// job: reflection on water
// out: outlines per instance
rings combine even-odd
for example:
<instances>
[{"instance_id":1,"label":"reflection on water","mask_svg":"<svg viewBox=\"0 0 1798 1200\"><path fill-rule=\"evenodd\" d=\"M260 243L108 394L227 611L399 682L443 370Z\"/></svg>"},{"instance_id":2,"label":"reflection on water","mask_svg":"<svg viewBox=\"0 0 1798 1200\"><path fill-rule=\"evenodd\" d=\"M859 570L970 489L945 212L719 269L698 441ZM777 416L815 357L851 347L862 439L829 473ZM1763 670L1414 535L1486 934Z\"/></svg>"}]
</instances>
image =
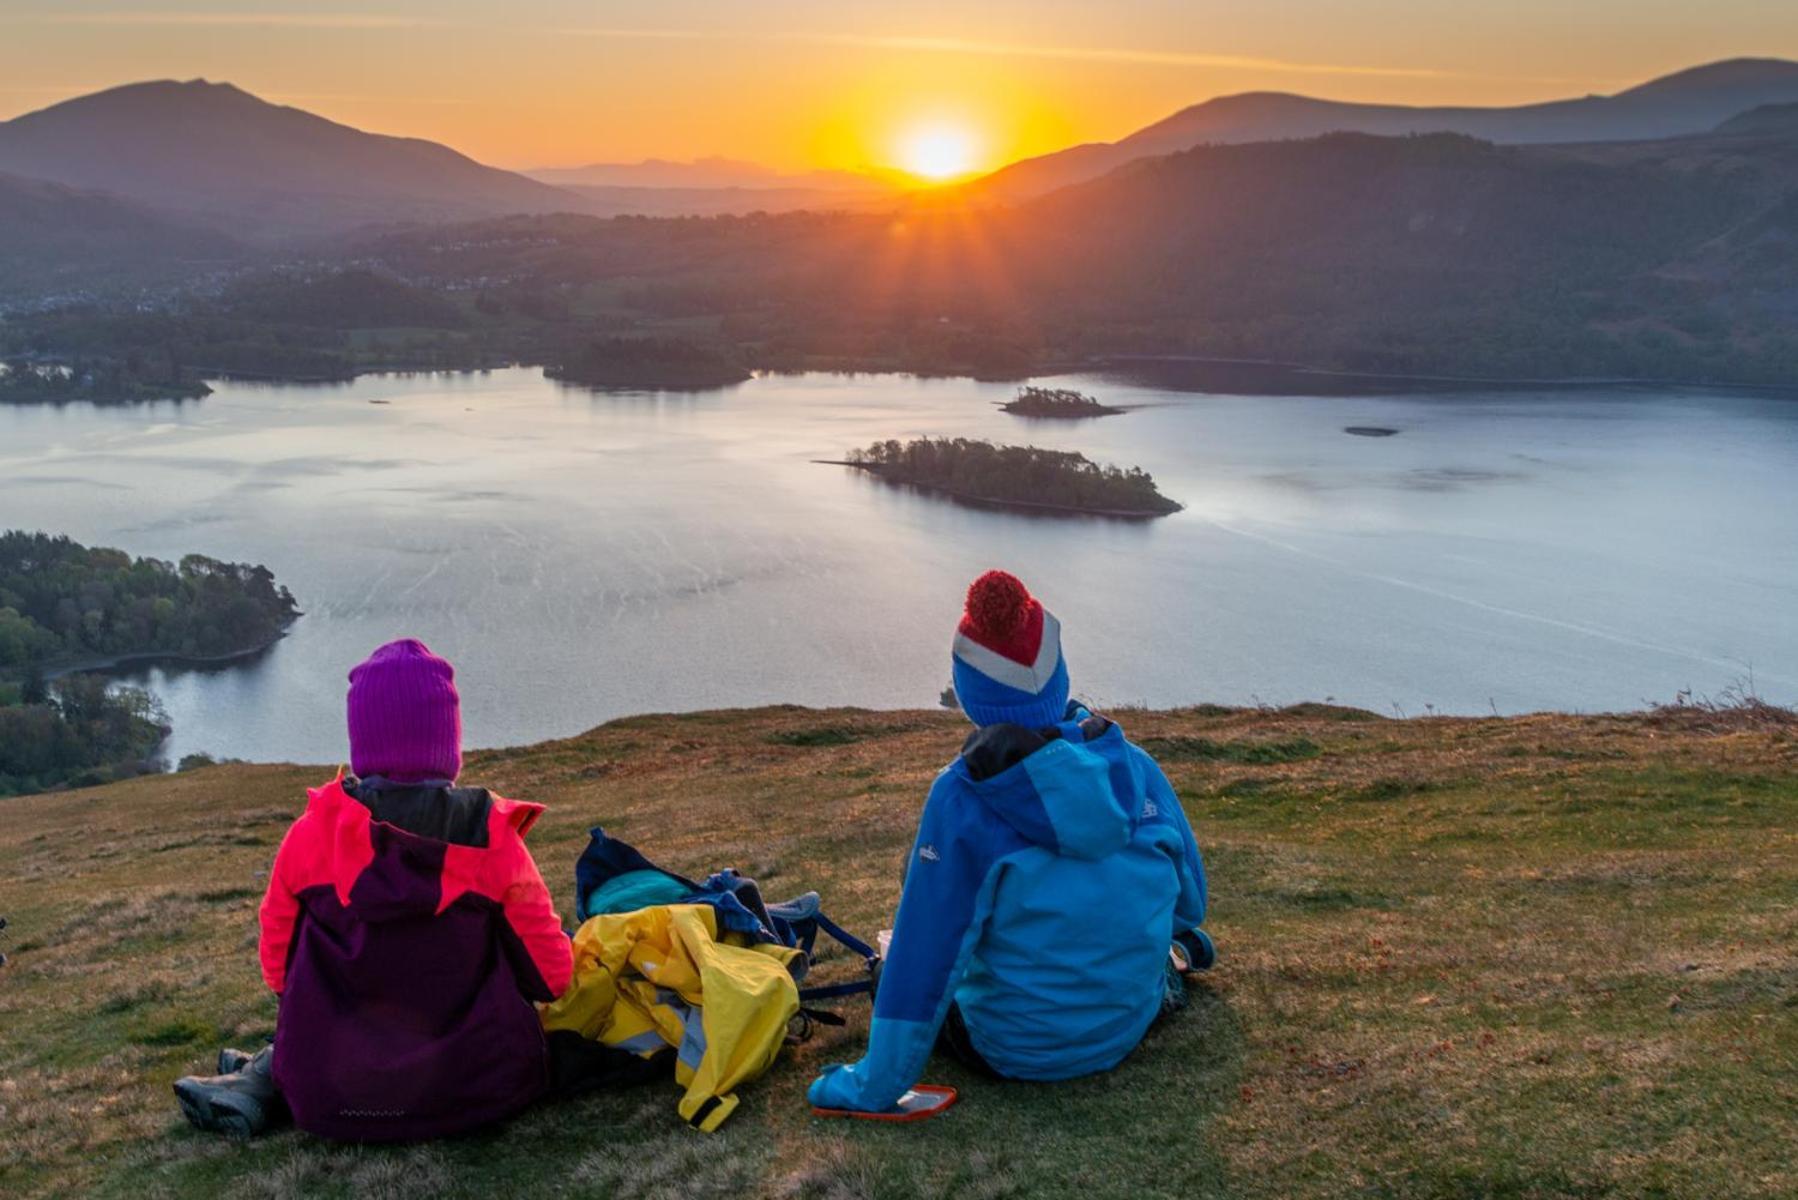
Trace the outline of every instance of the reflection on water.
<instances>
[{"instance_id":1,"label":"reflection on water","mask_svg":"<svg viewBox=\"0 0 1798 1200\"><path fill-rule=\"evenodd\" d=\"M621 713L760 703L933 705L942 688L961 587L990 564L1018 570L1062 616L1077 689L1103 704L1322 699L1406 712L1627 708L1687 686L1714 692L1751 669L1769 699L1798 699L1797 403L1698 393L1593 392L1283 397L1205 396L1101 380L1070 381L1135 411L1096 422L1029 423L996 410L1010 387L889 377L767 376L722 394L596 396L518 369L488 375L371 377L346 386L223 385L203 403L122 407L0 408L0 521L173 559L189 551L268 563L308 613L267 656L227 671L143 671L177 726L170 752L320 762L341 758L344 673L377 642L411 633L458 663L471 745L507 744L578 731ZM1187 511L1156 522L1064 521L959 506L810 461L879 439L932 434L1025 441L1146 468ZM1389 438L1354 437L1347 426L1397 429Z\"/></svg>"}]
</instances>

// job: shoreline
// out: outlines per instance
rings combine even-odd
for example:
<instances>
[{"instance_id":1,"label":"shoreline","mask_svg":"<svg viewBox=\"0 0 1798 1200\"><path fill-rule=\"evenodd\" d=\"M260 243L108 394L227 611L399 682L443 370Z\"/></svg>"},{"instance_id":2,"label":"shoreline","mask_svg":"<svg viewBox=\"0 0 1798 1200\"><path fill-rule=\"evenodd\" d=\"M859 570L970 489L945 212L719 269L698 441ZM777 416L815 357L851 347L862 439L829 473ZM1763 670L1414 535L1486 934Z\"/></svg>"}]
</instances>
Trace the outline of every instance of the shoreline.
<instances>
[{"instance_id":1,"label":"shoreline","mask_svg":"<svg viewBox=\"0 0 1798 1200\"><path fill-rule=\"evenodd\" d=\"M1300 361L1169 354L1100 355L1099 369L1132 364L1160 364L1276 371L1323 379L1408 384L1533 391L1563 388L1586 389L1640 389L1693 388L1798 397L1798 385L1697 380L1682 378L1581 376L1553 377L1522 377L1363 371L1325 367ZM1269 395L1309 395L1308 391L1273 391ZM1072 367L1062 374L1082 374L1082 368Z\"/></svg>"},{"instance_id":2,"label":"shoreline","mask_svg":"<svg viewBox=\"0 0 1798 1200\"><path fill-rule=\"evenodd\" d=\"M1398 390L1427 391L1434 387L1459 390L1490 389L1510 391L1699 389L1708 391L1798 399L1798 384L1756 383L1679 378L1579 376L1527 377L1362 371L1326 367L1299 361L1184 355L1100 355L1086 360L1048 360L1022 374L999 379L970 372L942 373L915 370L891 363L850 365L837 361L793 367L749 367L750 377L727 383L690 384L591 384L557 376L550 364L517 359L463 367L401 363L359 367L345 375L309 376L198 369L204 383L237 382L278 386L349 385L366 376L426 374L469 375L516 368L541 370L547 380L569 387L599 392L626 391L724 392L760 377L814 374L847 376L896 375L919 379L965 380L973 383L1014 382L1111 373L1132 367L1176 366L1257 371L1298 377L1289 384L1271 378L1247 395L1340 397L1344 393L1300 386L1306 380L1368 384L1369 388L1353 395L1383 395L1378 385L1389 384ZM1170 388L1200 394L1235 394L1236 388ZM1089 416L1122 415L1129 406ZM1030 419L1058 419L1034 414L1013 414ZM85 397L68 401L94 403Z\"/></svg>"},{"instance_id":3,"label":"shoreline","mask_svg":"<svg viewBox=\"0 0 1798 1200\"><path fill-rule=\"evenodd\" d=\"M43 679L50 681L76 674L118 675L149 667L162 666L192 670L232 666L265 653L286 637L291 626L291 621L272 637L257 645L216 655L184 655L172 652L137 652L111 656L81 659L43 668Z\"/></svg>"},{"instance_id":4,"label":"shoreline","mask_svg":"<svg viewBox=\"0 0 1798 1200\"><path fill-rule=\"evenodd\" d=\"M203 365L186 368L196 379L199 393L103 401L112 405L205 399L215 381L307 386L349 384L368 374L473 374L518 367L541 369L548 380L593 390L721 391L761 376L814 373L850 376L892 374L916 378L965 380L977 383L1029 381L1159 365L1267 372L1295 377L1289 384L1271 378L1255 395L1310 395L1303 381L1314 380L1426 389L1433 386L1531 391L1559 389L1650 389L1687 388L1798 398L1798 382L1753 382L1683 377L1572 375L1490 375L1421 370L1360 370L1280 358L1174 353L1094 353L1078 358L1049 357L1018 370L919 370L889 357L860 362L829 355L811 355L773 365L759 364L751 354L729 371L673 382L648 382L638 379L597 382L567 376L562 365L537 356L504 354L458 367L429 362L347 363L339 373L293 374ZM22 404L57 402L97 402L88 397L73 396L15 401ZM1036 419L1055 419L1038 414L1018 414ZM1112 415L1125 410L1080 415Z\"/></svg>"}]
</instances>

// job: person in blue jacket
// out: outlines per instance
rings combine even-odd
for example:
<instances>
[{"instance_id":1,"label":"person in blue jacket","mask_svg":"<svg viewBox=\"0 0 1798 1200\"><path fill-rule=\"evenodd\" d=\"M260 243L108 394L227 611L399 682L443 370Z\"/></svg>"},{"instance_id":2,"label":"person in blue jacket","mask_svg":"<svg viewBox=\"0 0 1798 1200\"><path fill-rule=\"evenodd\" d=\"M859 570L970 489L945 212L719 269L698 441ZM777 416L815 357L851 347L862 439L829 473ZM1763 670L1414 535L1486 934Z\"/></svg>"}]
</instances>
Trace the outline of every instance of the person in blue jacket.
<instances>
[{"instance_id":1,"label":"person in blue jacket","mask_svg":"<svg viewBox=\"0 0 1798 1200\"><path fill-rule=\"evenodd\" d=\"M1053 1081L1112 1069L1137 1046L1169 997L1170 948L1195 967L1210 966L1210 941L1197 928L1205 916L1206 887L1201 855L1177 796L1152 757L1126 739L1119 726L1072 703L1057 622L1013 575L989 570L972 585L953 648L953 684L960 707L978 727L930 790L906 868L903 892L877 995L867 1051L857 1064L828 1066L810 1087L809 1099L820 1108L884 1113L918 1080L938 1039L971 1065L1003 1078Z\"/></svg>"}]
</instances>

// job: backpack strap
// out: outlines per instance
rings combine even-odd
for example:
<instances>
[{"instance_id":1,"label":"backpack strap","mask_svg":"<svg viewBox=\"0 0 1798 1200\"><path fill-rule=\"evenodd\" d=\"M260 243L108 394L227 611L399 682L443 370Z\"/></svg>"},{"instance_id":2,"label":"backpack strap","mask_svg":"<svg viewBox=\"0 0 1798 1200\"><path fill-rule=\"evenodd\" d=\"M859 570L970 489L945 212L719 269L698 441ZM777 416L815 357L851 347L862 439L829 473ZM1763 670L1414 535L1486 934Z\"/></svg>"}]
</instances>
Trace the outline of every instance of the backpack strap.
<instances>
[{"instance_id":1,"label":"backpack strap","mask_svg":"<svg viewBox=\"0 0 1798 1200\"><path fill-rule=\"evenodd\" d=\"M837 925L820 911L815 918L817 926L847 948L871 963L879 958L877 952L867 944Z\"/></svg>"},{"instance_id":2,"label":"backpack strap","mask_svg":"<svg viewBox=\"0 0 1798 1200\"><path fill-rule=\"evenodd\" d=\"M863 993L873 994L876 989L881 962L879 954L869 945L840 927L820 911L816 911L808 918L795 924L795 930L808 956L820 930L863 959L866 977L855 981L800 989L801 1005L822 1000L830 1000Z\"/></svg>"}]
</instances>

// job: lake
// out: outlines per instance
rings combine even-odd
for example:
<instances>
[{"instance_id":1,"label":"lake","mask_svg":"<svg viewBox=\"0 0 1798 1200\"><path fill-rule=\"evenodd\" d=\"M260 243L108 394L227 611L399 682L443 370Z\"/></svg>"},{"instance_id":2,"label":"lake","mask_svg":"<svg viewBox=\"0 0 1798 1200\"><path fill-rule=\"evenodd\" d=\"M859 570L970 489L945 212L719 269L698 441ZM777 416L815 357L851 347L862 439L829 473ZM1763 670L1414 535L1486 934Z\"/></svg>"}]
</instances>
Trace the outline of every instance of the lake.
<instances>
[{"instance_id":1,"label":"lake","mask_svg":"<svg viewBox=\"0 0 1798 1200\"><path fill-rule=\"evenodd\" d=\"M1798 701L1798 401L1697 391L1470 392L1322 397L1203 395L1108 379L1058 378L1132 412L1084 422L1038 423L998 412L1012 386L890 376L766 376L726 391L692 395L594 395L521 368L478 375L375 376L337 387L224 383L205 401L113 408L0 407L0 526L42 529L171 560L189 551L268 564L307 612L287 638L253 663L210 672L153 669L136 676L161 698L176 728L168 750L257 760L340 761L346 671L382 640L418 635L456 663L470 746L514 744L574 733L622 714L757 704L933 706L949 677L948 649L964 586L989 565L1017 571L1060 617L1076 691L1100 705L1333 701L1391 713L1620 709L1752 678L1769 700ZM813 461L882 438L933 434L1033 443L1145 468L1186 511L1151 523L1057 519L967 508ZM1398 430L1393 436L1351 436L1346 427Z\"/></svg>"}]
</instances>

